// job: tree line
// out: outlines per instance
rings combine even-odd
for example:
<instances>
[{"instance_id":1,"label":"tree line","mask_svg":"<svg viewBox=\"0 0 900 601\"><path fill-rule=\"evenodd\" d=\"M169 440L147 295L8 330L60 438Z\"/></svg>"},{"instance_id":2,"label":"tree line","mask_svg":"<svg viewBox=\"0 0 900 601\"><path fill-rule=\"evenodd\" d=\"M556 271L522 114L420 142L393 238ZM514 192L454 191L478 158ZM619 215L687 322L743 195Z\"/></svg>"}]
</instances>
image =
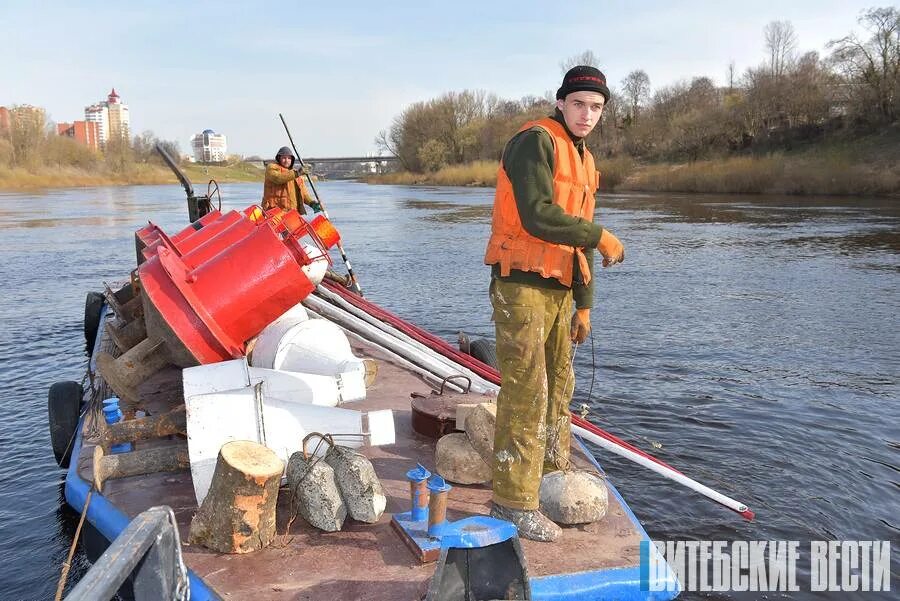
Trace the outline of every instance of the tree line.
<instances>
[{"instance_id":1,"label":"tree line","mask_svg":"<svg viewBox=\"0 0 900 601\"><path fill-rule=\"evenodd\" d=\"M767 61L738 75L733 62L728 66L726 86L717 86L710 77L702 76L657 88L651 94L651 81L644 70L630 72L617 88L611 87L612 96L599 126L592 132L587 144L601 157L627 156L650 161L690 161L717 156L788 149L797 144L817 140L832 130L854 135L869 133L896 122L900 116L900 12L896 7L866 9L858 19L865 34L851 33L827 44L827 57L813 51L799 52L796 32L789 21L772 22L763 30ZM431 172L446 166L480 160L499 160L505 143L525 121L552 113L556 101L552 92L511 101L483 91L464 90L417 102L404 109L374 140L380 149L396 155L405 170L418 173ZM587 51L560 64L562 73L575 64L601 65L594 53Z\"/></svg>"},{"instance_id":2,"label":"tree line","mask_svg":"<svg viewBox=\"0 0 900 601\"><path fill-rule=\"evenodd\" d=\"M0 167L25 169L31 171L38 171L43 167L73 167L89 171L106 170L120 175L139 164L151 164L165 165L154 148L158 142L174 160L180 161L181 151L177 142L158 139L150 130L130 138L113 133L100 152L66 136L58 135L55 124L48 121L42 109L28 106L14 106L9 109L9 127L0 128Z\"/></svg>"}]
</instances>

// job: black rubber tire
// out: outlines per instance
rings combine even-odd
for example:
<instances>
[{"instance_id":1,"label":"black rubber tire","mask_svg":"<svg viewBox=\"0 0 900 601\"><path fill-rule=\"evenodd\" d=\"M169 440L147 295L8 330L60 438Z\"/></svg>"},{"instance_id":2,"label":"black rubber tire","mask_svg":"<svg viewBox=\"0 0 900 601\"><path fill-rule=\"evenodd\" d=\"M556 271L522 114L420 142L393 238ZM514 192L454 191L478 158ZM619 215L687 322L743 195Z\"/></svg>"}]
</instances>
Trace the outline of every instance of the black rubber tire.
<instances>
[{"instance_id":1,"label":"black rubber tire","mask_svg":"<svg viewBox=\"0 0 900 601\"><path fill-rule=\"evenodd\" d=\"M59 467L68 468L76 431L78 425L83 392L81 383L73 381L55 382L51 387L48 394L48 417L51 442L54 455Z\"/></svg>"},{"instance_id":2,"label":"black rubber tire","mask_svg":"<svg viewBox=\"0 0 900 601\"><path fill-rule=\"evenodd\" d=\"M89 351L93 349L100 322L101 312L105 299L102 293L92 291L87 294L85 302L84 323L84 330L85 340Z\"/></svg>"},{"instance_id":3,"label":"black rubber tire","mask_svg":"<svg viewBox=\"0 0 900 601\"><path fill-rule=\"evenodd\" d=\"M470 351L471 340L469 336L462 331L458 331L458 350L468 355Z\"/></svg>"},{"instance_id":4,"label":"black rubber tire","mask_svg":"<svg viewBox=\"0 0 900 601\"><path fill-rule=\"evenodd\" d=\"M495 344L488 339L473 339L470 344L470 355L495 369L500 369L497 358Z\"/></svg>"}]
</instances>

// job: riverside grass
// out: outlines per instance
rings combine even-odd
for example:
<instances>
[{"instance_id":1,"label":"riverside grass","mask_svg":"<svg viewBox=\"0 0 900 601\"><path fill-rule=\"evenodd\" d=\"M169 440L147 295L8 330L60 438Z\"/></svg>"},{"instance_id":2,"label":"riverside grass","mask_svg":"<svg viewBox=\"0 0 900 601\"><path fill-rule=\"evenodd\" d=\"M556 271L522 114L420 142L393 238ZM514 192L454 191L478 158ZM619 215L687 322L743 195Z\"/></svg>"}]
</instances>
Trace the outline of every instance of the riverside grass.
<instances>
[{"instance_id":1,"label":"riverside grass","mask_svg":"<svg viewBox=\"0 0 900 601\"><path fill-rule=\"evenodd\" d=\"M482 160L464 164L447 166L435 172L425 173L415 173L404 171L367 177L365 181L372 184L412 185L460 186L485 187L495 187L499 162ZM634 163L630 158L625 157L597 163L602 175L602 183L617 184L630 172Z\"/></svg>"},{"instance_id":2,"label":"riverside grass","mask_svg":"<svg viewBox=\"0 0 900 601\"><path fill-rule=\"evenodd\" d=\"M424 173L416 173L405 171L390 173L367 177L365 182L373 184L413 185L468 186L495 187L498 163L494 161L476 161L470 163L446 166L434 172Z\"/></svg>"},{"instance_id":3,"label":"riverside grass","mask_svg":"<svg viewBox=\"0 0 900 601\"><path fill-rule=\"evenodd\" d=\"M900 162L870 161L851 158L839 152L819 156L774 154L761 157L735 157L707 160L681 164L663 163L641 164L626 156L596 161L601 173L601 190L706 193L815 195L872 195L891 196L900 194ZM436 172L423 174L401 172L369 177L366 182L376 184L459 186L477 186L492 187L496 185L497 162L479 161L474 163L446 167Z\"/></svg>"},{"instance_id":4,"label":"riverside grass","mask_svg":"<svg viewBox=\"0 0 900 601\"><path fill-rule=\"evenodd\" d=\"M706 193L817 195L900 195L900 167L855 162L843 157L802 158L771 155L759 158L743 157L704 161L678 165L661 164L647 165L638 169L622 183L619 190Z\"/></svg>"},{"instance_id":5,"label":"riverside grass","mask_svg":"<svg viewBox=\"0 0 900 601\"><path fill-rule=\"evenodd\" d=\"M0 167L0 190L34 190L70 187L88 187L122 185L146 185L179 183L174 174L166 167L150 164L132 164L123 172L113 171L101 164L94 168L64 167L34 170ZM241 163L230 165L215 165L207 166L189 163L180 166L198 189L212 178L221 183L230 182L257 182L261 183L264 175L261 169L252 165Z\"/></svg>"}]
</instances>

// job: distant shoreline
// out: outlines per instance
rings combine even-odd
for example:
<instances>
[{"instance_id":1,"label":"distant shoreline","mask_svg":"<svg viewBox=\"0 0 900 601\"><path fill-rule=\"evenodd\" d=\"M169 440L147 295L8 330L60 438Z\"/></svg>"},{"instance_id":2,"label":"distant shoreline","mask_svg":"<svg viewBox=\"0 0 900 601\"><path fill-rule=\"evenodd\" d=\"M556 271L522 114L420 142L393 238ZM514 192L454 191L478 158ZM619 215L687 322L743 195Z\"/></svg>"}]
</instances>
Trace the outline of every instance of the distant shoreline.
<instances>
[{"instance_id":1,"label":"distant shoreline","mask_svg":"<svg viewBox=\"0 0 900 601\"><path fill-rule=\"evenodd\" d=\"M869 196L900 197L900 158L882 157L877 161L863 159L849 160L845 157L823 153L819 155L792 156L779 154L762 157L735 157L684 163L662 163L640 164L628 159L599 160L598 165L601 171L601 191L638 192L821 196ZM87 171L76 168L59 168L41 173L33 173L22 169L0 170L0 192L26 192L48 189L114 186L178 184L178 180L168 168L143 164L120 174ZM428 174L400 172L371 176L358 180L371 184L453 187L495 187L497 162L479 161L475 163L451 166ZM210 178L222 183L256 182L262 186L263 174L229 166L203 166L189 164L182 167L200 193Z\"/></svg>"},{"instance_id":2,"label":"distant shoreline","mask_svg":"<svg viewBox=\"0 0 900 601\"><path fill-rule=\"evenodd\" d=\"M836 139L763 154L741 153L682 162L644 161L623 154L612 158L597 157L597 166L600 173L600 191L705 194L734 194L764 196L830 196L900 198L900 129L893 126L874 134L851 139ZM435 171L421 172L403 171L364 177L365 183L419 186L474 187L495 187L499 162L480 160L468 163L447 165Z\"/></svg>"},{"instance_id":3,"label":"distant shoreline","mask_svg":"<svg viewBox=\"0 0 900 601\"><path fill-rule=\"evenodd\" d=\"M881 133L853 140L818 144L791 152L777 152L764 155L729 156L680 163L666 162L643 163L626 156L597 160L598 168L601 172L601 190L613 191L773 195L900 196L900 131L893 128ZM498 161L477 161L469 164L447 166L435 172L423 173L398 172L367 177L365 181L371 184L495 187Z\"/></svg>"},{"instance_id":4,"label":"distant shoreline","mask_svg":"<svg viewBox=\"0 0 900 601\"><path fill-rule=\"evenodd\" d=\"M43 189L76 188L105 186L154 185L179 183L176 177L168 168L155 165L142 164L131 167L122 174L67 167L47 168L34 172L24 169L0 169L0 192L38 191ZM262 190L263 171L250 172L239 166L201 166L194 163L180 166L199 190L211 179L215 179L218 183L258 182Z\"/></svg>"}]
</instances>

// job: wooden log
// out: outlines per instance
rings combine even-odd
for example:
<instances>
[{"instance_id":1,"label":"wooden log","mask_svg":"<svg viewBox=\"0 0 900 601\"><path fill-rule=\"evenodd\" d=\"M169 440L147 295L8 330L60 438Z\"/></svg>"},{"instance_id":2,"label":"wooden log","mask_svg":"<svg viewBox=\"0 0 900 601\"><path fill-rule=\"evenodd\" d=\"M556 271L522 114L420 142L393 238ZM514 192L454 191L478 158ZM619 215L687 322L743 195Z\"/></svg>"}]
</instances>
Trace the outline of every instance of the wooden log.
<instances>
[{"instance_id":1,"label":"wooden log","mask_svg":"<svg viewBox=\"0 0 900 601\"><path fill-rule=\"evenodd\" d=\"M107 452L112 444L158 438L177 434L186 435L186 411L184 405L180 405L167 412L153 416L118 422L108 426L104 420L98 420L100 430L99 443Z\"/></svg>"},{"instance_id":2,"label":"wooden log","mask_svg":"<svg viewBox=\"0 0 900 601\"><path fill-rule=\"evenodd\" d=\"M264 548L274 540L276 529L276 503L284 462L270 449L253 441L233 441L225 444L220 450L209 491L191 524L189 537L192 544L200 544L212 550L225 553L247 553Z\"/></svg>"},{"instance_id":3,"label":"wooden log","mask_svg":"<svg viewBox=\"0 0 900 601\"><path fill-rule=\"evenodd\" d=\"M123 406L123 413L133 412L139 401L137 386L170 362L163 342L150 338L146 338L117 358L105 352L98 353L96 362L99 373L120 399L120 406Z\"/></svg>"},{"instance_id":4,"label":"wooden log","mask_svg":"<svg viewBox=\"0 0 900 601\"><path fill-rule=\"evenodd\" d=\"M105 480L112 478L120 478L166 471L176 471L190 467L189 456L187 446L183 445L170 446L106 455L100 445L94 447L93 462L93 475L95 490L102 491Z\"/></svg>"},{"instance_id":5,"label":"wooden log","mask_svg":"<svg viewBox=\"0 0 900 601\"><path fill-rule=\"evenodd\" d=\"M138 294L134 294L134 290L133 286L125 286L118 291L113 292L109 286L105 284L105 291L104 295L109 305L112 309L115 315L122 321L127 323L142 316L142 300Z\"/></svg>"},{"instance_id":6,"label":"wooden log","mask_svg":"<svg viewBox=\"0 0 900 601\"><path fill-rule=\"evenodd\" d=\"M349 278L341 275L331 270L327 270L324 278L333 281L345 287L349 286L350 282Z\"/></svg>"},{"instance_id":7,"label":"wooden log","mask_svg":"<svg viewBox=\"0 0 900 601\"><path fill-rule=\"evenodd\" d=\"M147 337L146 327L143 319L135 319L130 322L124 323L119 320L106 322L106 331L112 339L119 351L123 353L134 347L134 346Z\"/></svg>"}]
</instances>

